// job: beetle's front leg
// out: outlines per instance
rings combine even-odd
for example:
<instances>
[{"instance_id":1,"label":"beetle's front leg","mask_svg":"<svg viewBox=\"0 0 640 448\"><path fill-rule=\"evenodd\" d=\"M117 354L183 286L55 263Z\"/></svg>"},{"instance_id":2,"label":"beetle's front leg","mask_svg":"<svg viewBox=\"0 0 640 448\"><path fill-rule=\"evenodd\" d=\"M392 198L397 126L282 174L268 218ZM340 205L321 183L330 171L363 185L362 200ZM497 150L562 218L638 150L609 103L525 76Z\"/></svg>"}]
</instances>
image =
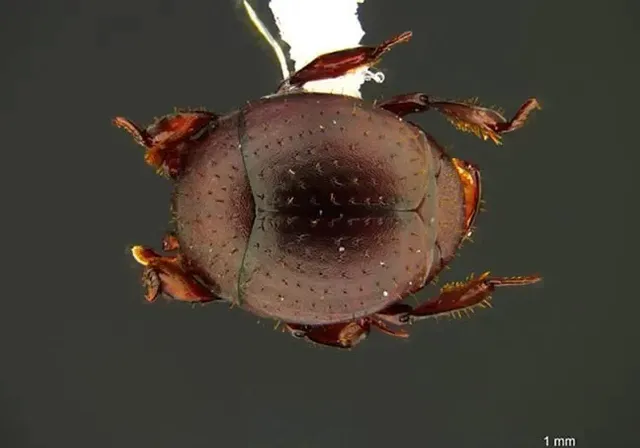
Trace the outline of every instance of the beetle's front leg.
<instances>
[{"instance_id":1,"label":"beetle's front leg","mask_svg":"<svg viewBox=\"0 0 640 448\"><path fill-rule=\"evenodd\" d=\"M404 116L411 113L418 113L433 109L441 113L458 129L465 132L471 132L485 140L490 139L497 144L501 144L501 134L513 131L522 127L533 110L541 108L539 102L534 98L530 98L522 104L511 120L507 120L501 113L493 109L482 107L471 102L465 102L443 101L432 98L423 93L412 93L394 97L377 104L378 107L388 110L400 116Z\"/></svg>"},{"instance_id":2,"label":"beetle's front leg","mask_svg":"<svg viewBox=\"0 0 640 448\"><path fill-rule=\"evenodd\" d=\"M477 306L490 306L489 298L497 287L530 285L541 281L541 277L537 275L510 277L490 277L488 271L478 277L472 278L465 282L456 282L445 285L442 289L440 295L414 308L404 304L393 305L379 314L388 321L400 325L409 323L427 318L448 315L455 315L472 310Z\"/></svg>"},{"instance_id":3,"label":"beetle's front leg","mask_svg":"<svg viewBox=\"0 0 640 448\"><path fill-rule=\"evenodd\" d=\"M175 300L196 303L203 303L218 300L209 289L202 284L189 272L183 266L179 256L162 256L151 249L140 246L133 246L132 251L133 258L144 267L142 279L145 290L145 297L148 302L154 302L159 295L163 294Z\"/></svg>"},{"instance_id":4,"label":"beetle's front leg","mask_svg":"<svg viewBox=\"0 0 640 448\"><path fill-rule=\"evenodd\" d=\"M179 111L174 114L163 117L145 129L140 127L130 120L122 117L117 117L113 120L115 125L124 129L129 132L138 144L146 148L145 161L161 174L174 178L180 174L183 153L187 144L200 136L206 128L217 120L217 115L206 111Z\"/></svg>"},{"instance_id":5,"label":"beetle's front leg","mask_svg":"<svg viewBox=\"0 0 640 448\"><path fill-rule=\"evenodd\" d=\"M412 32L405 32L386 41L375 47L365 46L341 50L321 55L296 72L280 86L279 91L287 90L292 87L300 87L309 82L340 77L360 68L370 66L376 63L381 57L385 53L398 43L407 42L412 36Z\"/></svg>"}]
</instances>

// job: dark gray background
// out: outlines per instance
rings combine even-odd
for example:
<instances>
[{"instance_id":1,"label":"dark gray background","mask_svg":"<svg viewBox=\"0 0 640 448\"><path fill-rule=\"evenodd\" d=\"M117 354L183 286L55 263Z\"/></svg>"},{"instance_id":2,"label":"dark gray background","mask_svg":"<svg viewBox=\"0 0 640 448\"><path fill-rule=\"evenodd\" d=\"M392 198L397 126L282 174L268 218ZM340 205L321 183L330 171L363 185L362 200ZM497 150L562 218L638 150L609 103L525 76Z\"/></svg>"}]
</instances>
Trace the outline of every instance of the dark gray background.
<instances>
[{"instance_id":1,"label":"dark gray background","mask_svg":"<svg viewBox=\"0 0 640 448\"><path fill-rule=\"evenodd\" d=\"M444 278L452 281L490 268L497 276L542 272L544 284L498 292L492 309L467 320L416 325L407 343L376 334L352 352L315 348L271 329L271 325L241 311L215 306L194 309L161 301L151 307L143 303L138 268L127 252L131 244L157 245L167 226L170 185L142 163L142 151L109 122L117 113L145 122L176 107L203 106L222 113L274 90L281 74L270 50L251 29L234 1L108 0L4 1L0 11L2 168L4 249L3 296L0 305L0 447L31 447L543 447L543 437L577 437L579 447L640 447L636 421L639 398L637 251L631 214L637 203L638 124L637 97L639 26L638 1L368 1L361 8L367 43L374 44L400 31L414 30L414 40L389 52L381 65L388 78L382 86L368 85L364 93L370 99L416 90L443 96L480 98L512 112L527 96L537 95L544 107L523 130L506 137L502 148L456 132L437 115L415 118L458 156L477 162L483 170L487 211L479 217L475 244L467 245Z\"/></svg>"}]
</instances>

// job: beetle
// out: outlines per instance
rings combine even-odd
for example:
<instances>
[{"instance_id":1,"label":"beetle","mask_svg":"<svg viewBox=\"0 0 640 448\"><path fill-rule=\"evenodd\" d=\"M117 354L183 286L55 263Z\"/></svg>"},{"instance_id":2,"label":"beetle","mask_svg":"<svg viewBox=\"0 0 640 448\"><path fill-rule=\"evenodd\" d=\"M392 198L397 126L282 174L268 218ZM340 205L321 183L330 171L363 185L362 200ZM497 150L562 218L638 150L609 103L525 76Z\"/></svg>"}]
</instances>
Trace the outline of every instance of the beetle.
<instances>
[{"instance_id":1,"label":"beetle","mask_svg":"<svg viewBox=\"0 0 640 448\"><path fill-rule=\"evenodd\" d=\"M141 245L131 248L135 260L144 266L143 279L146 301L153 302L160 295L188 303L228 302L255 314L279 321L293 336L333 347L352 348L375 329L396 337L407 337L406 325L426 318L459 314L487 304L491 294L498 287L529 285L542 280L539 275L496 277L488 273L444 286L438 296L412 308L402 300L428 286L454 256L464 240L470 236L481 201L481 176L477 165L448 155L434 138L405 116L435 109L459 129L500 145L503 134L519 129L539 103L534 97L526 101L509 121L497 111L470 102L441 100L422 93L405 94L372 104L355 97L303 91L307 82L337 77L374 64L396 44L410 40L411 32L405 32L376 46L362 46L321 55L282 82L276 92L222 116L205 110L177 110L144 128L121 116L113 120L145 148L145 161L174 183L172 210L175 226L162 243L163 254Z\"/></svg>"}]
</instances>

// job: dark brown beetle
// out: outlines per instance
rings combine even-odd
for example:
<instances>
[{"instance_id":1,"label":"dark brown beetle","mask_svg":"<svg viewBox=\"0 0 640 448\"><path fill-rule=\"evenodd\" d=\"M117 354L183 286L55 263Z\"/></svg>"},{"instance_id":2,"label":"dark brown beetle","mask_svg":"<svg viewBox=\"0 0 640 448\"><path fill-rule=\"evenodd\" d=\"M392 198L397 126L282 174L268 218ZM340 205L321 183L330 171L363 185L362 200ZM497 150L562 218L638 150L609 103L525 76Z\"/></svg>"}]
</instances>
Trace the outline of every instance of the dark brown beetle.
<instances>
[{"instance_id":1,"label":"dark brown beetle","mask_svg":"<svg viewBox=\"0 0 640 448\"><path fill-rule=\"evenodd\" d=\"M143 277L148 301L153 301L161 294L188 303L220 301L230 302L256 314L282 321L291 334L325 345L350 348L363 339L373 327L395 336L407 337L402 326L424 318L463 312L485 304L495 287L531 284L541 279L537 275L518 277L492 277L488 274L445 286L439 296L414 308L400 301L425 287L445 267L470 232L480 203L480 173L473 164L448 156L430 135L402 117L408 114L433 109L442 113L457 127L499 144L501 135L521 127L532 110L539 107L536 99L528 99L510 121L496 111L468 103L436 100L419 93L398 96L374 106L354 97L306 92L301 88L306 82L337 77L364 66L372 66L390 47L411 37L409 31L377 46L349 49L319 56L284 82L277 92L222 117L206 111L185 111L167 115L144 130L123 117L114 120L146 148L145 161L175 181L173 204L176 231L164 240L163 250L174 255L161 255L148 248L135 246L132 254L145 268Z\"/></svg>"}]
</instances>

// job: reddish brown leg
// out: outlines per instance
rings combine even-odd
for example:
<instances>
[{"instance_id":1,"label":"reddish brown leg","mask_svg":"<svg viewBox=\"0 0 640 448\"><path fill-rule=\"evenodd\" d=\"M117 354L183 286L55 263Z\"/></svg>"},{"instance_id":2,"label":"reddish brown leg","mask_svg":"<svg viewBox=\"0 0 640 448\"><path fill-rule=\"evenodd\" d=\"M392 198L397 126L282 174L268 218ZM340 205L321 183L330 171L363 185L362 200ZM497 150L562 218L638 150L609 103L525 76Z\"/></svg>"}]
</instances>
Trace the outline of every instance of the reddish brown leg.
<instances>
[{"instance_id":1,"label":"reddish brown leg","mask_svg":"<svg viewBox=\"0 0 640 448\"><path fill-rule=\"evenodd\" d=\"M409 335L403 330L390 327L385 321L376 315L360 319L350 322L335 324L315 326L309 326L293 324L285 324L286 327L293 336L299 338L306 339L315 343L328 346L346 349L353 348L365 339L369 334L372 328L376 328L383 333L397 337L405 338Z\"/></svg>"},{"instance_id":2,"label":"reddish brown leg","mask_svg":"<svg viewBox=\"0 0 640 448\"><path fill-rule=\"evenodd\" d=\"M341 50L321 55L293 74L289 79L284 82L279 91L287 90L293 87L299 87L308 82L339 77L363 67L370 66L378 62L382 55L388 51L395 45L399 43L406 42L411 38L412 32L408 31L392 38L375 47L369 47L365 46Z\"/></svg>"},{"instance_id":3,"label":"reddish brown leg","mask_svg":"<svg viewBox=\"0 0 640 448\"><path fill-rule=\"evenodd\" d=\"M527 285L539 282L542 278L536 275L515 277L490 277L488 272L467 281L446 285L439 296L415 308L403 303L395 303L372 316L345 323L315 326L292 324L285 324L285 328L295 337L308 340L323 345L340 348L353 348L367 337L373 327L384 333L396 337L407 338L409 333L398 327L423 319L444 315L455 315L472 310L477 306L490 306L490 294L498 287Z\"/></svg>"},{"instance_id":4,"label":"reddish brown leg","mask_svg":"<svg viewBox=\"0 0 640 448\"><path fill-rule=\"evenodd\" d=\"M294 337L304 339L322 345L346 349L353 348L367 337L370 331L371 323L364 321L353 321L351 322L327 325L313 326L290 324L285 324L285 327Z\"/></svg>"},{"instance_id":5,"label":"reddish brown leg","mask_svg":"<svg viewBox=\"0 0 640 448\"><path fill-rule=\"evenodd\" d=\"M463 102L443 101L433 99L422 93L414 93L397 96L378 104L378 106L401 116L433 109L441 113L458 129L465 132L471 132L485 140L490 139L497 144L501 144L501 135L513 131L522 127L533 110L542 108L535 98L531 98L524 102L511 120L507 120L502 114L495 110L479 106L471 102L467 103Z\"/></svg>"},{"instance_id":6,"label":"reddish brown leg","mask_svg":"<svg viewBox=\"0 0 640 448\"><path fill-rule=\"evenodd\" d=\"M461 180L463 189L465 208L465 234L470 237L471 228L480 209L481 201L481 176L478 167L471 163L457 158L452 157L451 161L456 169Z\"/></svg>"},{"instance_id":7,"label":"reddish brown leg","mask_svg":"<svg viewBox=\"0 0 640 448\"><path fill-rule=\"evenodd\" d=\"M166 116L157 120L150 126L145 129L141 128L131 121L122 117L117 117L113 120L115 125L124 129L129 132L137 143L146 148L145 161L152 166L161 174L174 178L180 174L182 155L189 142L200 136L205 129L217 119L217 115L204 111L185 111Z\"/></svg>"},{"instance_id":8,"label":"reddish brown leg","mask_svg":"<svg viewBox=\"0 0 640 448\"><path fill-rule=\"evenodd\" d=\"M476 278L472 278L465 282L459 282L448 284L443 287L440 295L418 306L406 314L396 316L399 322L407 323L427 318L443 315L460 315L462 311L466 313L478 306L485 307L490 305L490 297L495 288L510 286L521 286L533 284L541 281L541 277L537 275L512 277L489 277L489 271Z\"/></svg>"},{"instance_id":9,"label":"reddish brown leg","mask_svg":"<svg viewBox=\"0 0 640 448\"><path fill-rule=\"evenodd\" d=\"M377 317L382 320L389 325L399 326L406 325L409 321L409 317L413 310L413 307L407 304L403 303L396 303L389 306L376 314Z\"/></svg>"},{"instance_id":10,"label":"reddish brown leg","mask_svg":"<svg viewBox=\"0 0 640 448\"><path fill-rule=\"evenodd\" d=\"M145 289L145 297L148 302L154 302L159 295L163 294L175 300L196 303L202 303L217 300L209 289L204 286L183 267L178 256L162 256L151 249L135 245L132 249L132 254L136 261L145 267L142 278Z\"/></svg>"},{"instance_id":11,"label":"reddish brown leg","mask_svg":"<svg viewBox=\"0 0 640 448\"><path fill-rule=\"evenodd\" d=\"M163 239L162 244L163 251L168 252L175 251L179 249L179 243L174 233L167 233Z\"/></svg>"}]
</instances>

